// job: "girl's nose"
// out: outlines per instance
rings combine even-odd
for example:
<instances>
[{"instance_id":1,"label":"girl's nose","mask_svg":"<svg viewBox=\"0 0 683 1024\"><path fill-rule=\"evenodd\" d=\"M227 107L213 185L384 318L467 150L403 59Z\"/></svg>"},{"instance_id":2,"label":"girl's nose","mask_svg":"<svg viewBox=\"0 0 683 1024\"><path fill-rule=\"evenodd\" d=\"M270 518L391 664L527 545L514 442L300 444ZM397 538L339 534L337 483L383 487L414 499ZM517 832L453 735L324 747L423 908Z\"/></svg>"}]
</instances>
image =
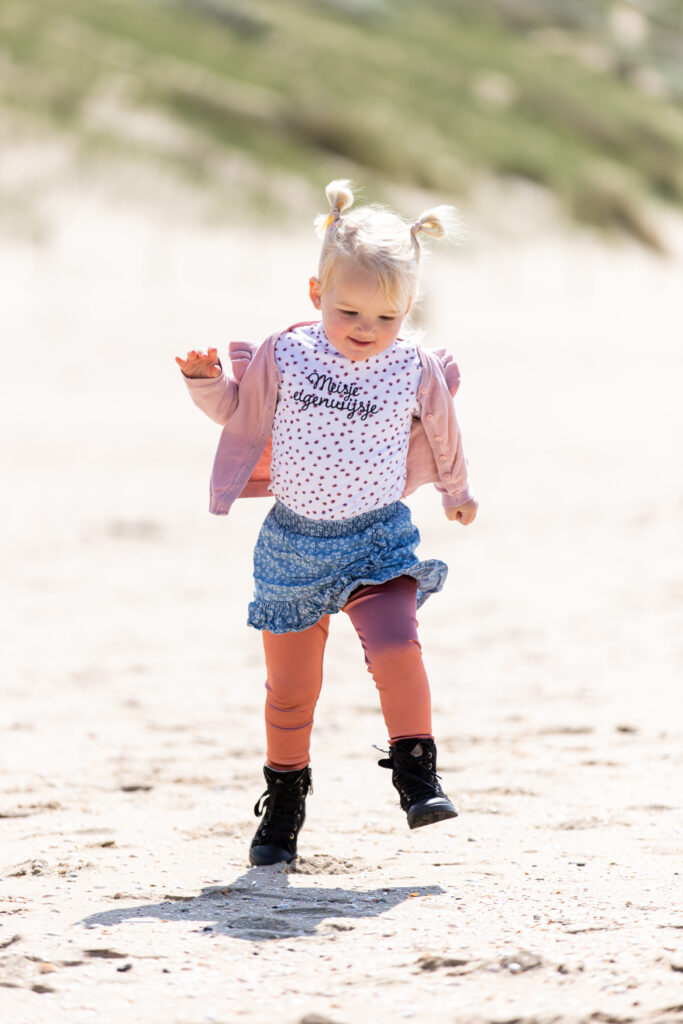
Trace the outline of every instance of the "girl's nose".
<instances>
[{"instance_id":1,"label":"girl's nose","mask_svg":"<svg viewBox=\"0 0 683 1024\"><path fill-rule=\"evenodd\" d=\"M357 323L357 332L365 336L371 336L374 330L374 324L371 318L367 318L361 317Z\"/></svg>"}]
</instances>

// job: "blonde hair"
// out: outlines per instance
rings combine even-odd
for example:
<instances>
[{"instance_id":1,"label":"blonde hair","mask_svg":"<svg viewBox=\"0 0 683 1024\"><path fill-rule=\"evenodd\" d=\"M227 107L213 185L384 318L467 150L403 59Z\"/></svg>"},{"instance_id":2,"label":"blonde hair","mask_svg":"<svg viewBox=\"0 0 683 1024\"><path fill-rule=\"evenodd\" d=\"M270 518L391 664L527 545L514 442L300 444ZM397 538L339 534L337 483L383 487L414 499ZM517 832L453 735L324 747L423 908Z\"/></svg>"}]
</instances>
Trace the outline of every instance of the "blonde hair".
<instances>
[{"instance_id":1,"label":"blonde hair","mask_svg":"<svg viewBox=\"0 0 683 1024\"><path fill-rule=\"evenodd\" d=\"M320 215L314 220L316 231L323 240L318 273L321 291L325 292L336 263L341 259L352 262L375 275L386 298L399 309L404 309L417 294L420 260L423 251L417 236L422 233L438 238L457 238L460 234L460 223L454 208L449 206L438 206L424 211L412 224L385 207L373 204L363 206L343 216L344 212L352 207L354 198L351 182L345 178L329 182L325 190L330 208L328 213Z\"/></svg>"}]
</instances>

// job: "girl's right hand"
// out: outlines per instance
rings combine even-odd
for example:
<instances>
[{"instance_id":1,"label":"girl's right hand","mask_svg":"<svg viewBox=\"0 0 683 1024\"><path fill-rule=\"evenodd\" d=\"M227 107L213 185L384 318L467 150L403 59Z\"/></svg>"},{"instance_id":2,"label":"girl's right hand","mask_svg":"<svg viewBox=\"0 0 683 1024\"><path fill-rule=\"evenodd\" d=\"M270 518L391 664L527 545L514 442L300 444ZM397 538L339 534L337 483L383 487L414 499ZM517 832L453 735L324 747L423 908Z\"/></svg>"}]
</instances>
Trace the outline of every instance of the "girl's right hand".
<instances>
[{"instance_id":1,"label":"girl's right hand","mask_svg":"<svg viewBox=\"0 0 683 1024\"><path fill-rule=\"evenodd\" d=\"M188 352L187 358L176 357L175 361L185 376L191 378L216 378L222 374L222 367L215 348L209 348L207 353L194 350Z\"/></svg>"}]
</instances>

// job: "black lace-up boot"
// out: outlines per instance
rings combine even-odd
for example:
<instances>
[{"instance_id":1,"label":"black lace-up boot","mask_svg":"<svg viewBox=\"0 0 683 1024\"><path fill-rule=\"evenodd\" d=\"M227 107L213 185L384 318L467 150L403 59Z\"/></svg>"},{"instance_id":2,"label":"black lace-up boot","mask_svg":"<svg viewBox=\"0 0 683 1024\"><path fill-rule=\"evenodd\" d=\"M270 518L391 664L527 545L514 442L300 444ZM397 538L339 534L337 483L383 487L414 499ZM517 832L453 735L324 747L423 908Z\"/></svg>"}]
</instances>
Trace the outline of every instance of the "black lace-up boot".
<instances>
[{"instance_id":1,"label":"black lace-up boot","mask_svg":"<svg viewBox=\"0 0 683 1024\"><path fill-rule=\"evenodd\" d=\"M258 818L263 813L263 818L252 841L249 853L250 864L260 866L283 862L291 862L297 855L297 837L305 819L305 801L307 793L312 790L312 778L310 766L298 771L278 772L265 765L264 770L267 788L255 805L254 812Z\"/></svg>"},{"instance_id":2,"label":"black lace-up boot","mask_svg":"<svg viewBox=\"0 0 683 1024\"><path fill-rule=\"evenodd\" d=\"M383 767L392 769L392 782L399 794L401 807L406 812L409 826L412 829L457 816L457 811L452 803L442 790L436 770L436 746L432 740L410 738L398 741L390 748L388 758L378 760L378 764Z\"/></svg>"}]
</instances>

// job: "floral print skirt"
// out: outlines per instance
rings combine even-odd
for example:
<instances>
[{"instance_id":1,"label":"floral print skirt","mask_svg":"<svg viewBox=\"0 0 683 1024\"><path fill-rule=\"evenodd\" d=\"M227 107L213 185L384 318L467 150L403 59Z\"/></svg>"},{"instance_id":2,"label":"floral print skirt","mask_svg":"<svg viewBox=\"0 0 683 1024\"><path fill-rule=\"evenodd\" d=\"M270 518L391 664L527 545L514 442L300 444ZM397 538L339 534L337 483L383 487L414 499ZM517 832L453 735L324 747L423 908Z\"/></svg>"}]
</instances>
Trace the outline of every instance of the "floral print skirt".
<instances>
[{"instance_id":1,"label":"floral print skirt","mask_svg":"<svg viewBox=\"0 0 683 1024\"><path fill-rule=\"evenodd\" d=\"M442 589L448 572L446 564L434 559L419 561L415 553L420 537L405 503L397 502L346 520L312 520L296 514L277 500L263 523L254 552L255 599L249 604L248 624L256 629L279 633L304 631L324 616L341 610L354 590L363 585L376 585L404 575L415 578L418 586L417 607L421 606L429 595Z\"/></svg>"}]
</instances>

